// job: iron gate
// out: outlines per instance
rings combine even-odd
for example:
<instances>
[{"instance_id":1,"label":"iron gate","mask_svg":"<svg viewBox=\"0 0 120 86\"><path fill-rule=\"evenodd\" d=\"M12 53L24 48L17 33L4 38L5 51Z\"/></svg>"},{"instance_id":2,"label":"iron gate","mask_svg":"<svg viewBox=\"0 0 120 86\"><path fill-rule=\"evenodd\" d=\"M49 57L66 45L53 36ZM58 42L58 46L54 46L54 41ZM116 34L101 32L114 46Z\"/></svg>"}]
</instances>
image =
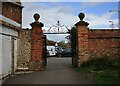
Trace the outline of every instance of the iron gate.
<instances>
[{"instance_id":1,"label":"iron gate","mask_svg":"<svg viewBox=\"0 0 120 86\"><path fill-rule=\"evenodd\" d=\"M43 38L43 66L44 68L47 64L47 49L46 45L47 47L46 39L46 35L43 35L42 40Z\"/></svg>"},{"instance_id":2,"label":"iron gate","mask_svg":"<svg viewBox=\"0 0 120 86\"><path fill-rule=\"evenodd\" d=\"M67 26L61 24L60 21L57 21L56 25L52 25L49 30L43 30L44 34L70 34L70 36L69 36L71 41L71 45L72 57L72 65L75 66L76 66L77 60L77 56L76 47L77 47L76 44L77 46L76 42L77 44L76 39L77 35L76 34L76 27L72 27L71 31L70 28L69 30ZM46 66L47 64L47 48L46 45L47 47L46 40L46 35L43 35L43 66Z\"/></svg>"},{"instance_id":3,"label":"iron gate","mask_svg":"<svg viewBox=\"0 0 120 86\"><path fill-rule=\"evenodd\" d=\"M77 37L76 32L76 27L72 27L71 32L70 30L71 42L72 55L72 65L74 66L78 65L76 64L77 62L77 53L76 49L77 45L76 47L77 43L77 39L76 41Z\"/></svg>"}]
</instances>

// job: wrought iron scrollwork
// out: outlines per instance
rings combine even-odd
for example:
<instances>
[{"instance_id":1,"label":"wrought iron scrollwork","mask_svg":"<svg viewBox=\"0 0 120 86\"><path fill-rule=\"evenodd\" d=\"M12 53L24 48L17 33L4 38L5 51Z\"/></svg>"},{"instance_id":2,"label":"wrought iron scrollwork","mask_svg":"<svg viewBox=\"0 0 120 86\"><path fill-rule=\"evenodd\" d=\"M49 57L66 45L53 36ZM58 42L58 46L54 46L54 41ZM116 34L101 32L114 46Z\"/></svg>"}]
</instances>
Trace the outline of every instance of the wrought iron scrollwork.
<instances>
[{"instance_id":1,"label":"wrought iron scrollwork","mask_svg":"<svg viewBox=\"0 0 120 86\"><path fill-rule=\"evenodd\" d=\"M63 25L59 22L61 21L57 21L56 25L49 26L51 27L47 30L44 30L44 34L65 34L69 33L70 29L69 30L68 26Z\"/></svg>"}]
</instances>

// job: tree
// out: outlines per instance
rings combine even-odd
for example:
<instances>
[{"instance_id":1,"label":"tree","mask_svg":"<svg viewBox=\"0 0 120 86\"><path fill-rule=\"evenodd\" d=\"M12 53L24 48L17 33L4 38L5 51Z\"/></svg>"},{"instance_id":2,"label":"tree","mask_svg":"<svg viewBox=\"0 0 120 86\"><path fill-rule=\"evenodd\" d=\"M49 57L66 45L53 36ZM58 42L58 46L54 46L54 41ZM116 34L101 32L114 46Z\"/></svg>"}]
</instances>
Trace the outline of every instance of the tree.
<instances>
[{"instance_id":1,"label":"tree","mask_svg":"<svg viewBox=\"0 0 120 86\"><path fill-rule=\"evenodd\" d=\"M67 48L68 46L67 42L66 44L64 40L63 40L59 42L58 45L59 46L64 47L62 48Z\"/></svg>"}]
</instances>

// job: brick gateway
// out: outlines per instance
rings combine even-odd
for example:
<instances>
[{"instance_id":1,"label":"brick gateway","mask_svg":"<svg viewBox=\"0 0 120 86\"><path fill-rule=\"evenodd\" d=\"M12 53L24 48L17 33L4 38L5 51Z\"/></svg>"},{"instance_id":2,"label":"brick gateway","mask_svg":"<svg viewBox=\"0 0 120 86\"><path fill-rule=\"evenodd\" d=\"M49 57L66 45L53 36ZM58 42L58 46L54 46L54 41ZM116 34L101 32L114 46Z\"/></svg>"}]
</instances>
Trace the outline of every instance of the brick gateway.
<instances>
[{"instance_id":1,"label":"brick gateway","mask_svg":"<svg viewBox=\"0 0 120 86\"><path fill-rule=\"evenodd\" d=\"M103 54L105 54L109 56L109 57L118 58L120 54L120 29L89 29L88 26L90 24L84 21L83 20L85 16L83 13L80 13L78 17L80 18L80 21L75 24L75 26L73 34L76 34L74 35L72 40L74 40L76 41L73 45L72 47L74 51L74 54L72 59L74 67L75 66L80 67L81 64L89 59L90 57L99 56ZM30 70L42 70L44 67L45 58L43 58L43 37L42 39L43 33L42 29L43 25L44 24L38 21L40 17L39 14L35 14L34 16L35 20L36 21L31 24L32 28L33 29L22 29L20 33L19 44L19 50L18 67L27 68Z\"/></svg>"}]
</instances>

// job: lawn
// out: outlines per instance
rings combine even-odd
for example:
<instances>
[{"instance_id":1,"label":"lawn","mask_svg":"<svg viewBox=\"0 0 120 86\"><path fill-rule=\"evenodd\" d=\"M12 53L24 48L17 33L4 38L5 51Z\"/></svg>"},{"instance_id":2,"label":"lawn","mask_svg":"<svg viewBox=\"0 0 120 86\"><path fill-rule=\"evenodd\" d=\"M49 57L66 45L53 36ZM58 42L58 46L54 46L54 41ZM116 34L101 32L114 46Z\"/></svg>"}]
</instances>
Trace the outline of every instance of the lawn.
<instances>
[{"instance_id":1,"label":"lawn","mask_svg":"<svg viewBox=\"0 0 120 86\"><path fill-rule=\"evenodd\" d=\"M120 79L118 79L118 69L111 68L103 70L97 71L93 71L94 68L90 67L82 67L78 68L75 68L76 71L80 73L89 73L93 75L93 79L95 83L97 86L101 86L112 85L113 86L113 84L116 86L120 86Z\"/></svg>"}]
</instances>

